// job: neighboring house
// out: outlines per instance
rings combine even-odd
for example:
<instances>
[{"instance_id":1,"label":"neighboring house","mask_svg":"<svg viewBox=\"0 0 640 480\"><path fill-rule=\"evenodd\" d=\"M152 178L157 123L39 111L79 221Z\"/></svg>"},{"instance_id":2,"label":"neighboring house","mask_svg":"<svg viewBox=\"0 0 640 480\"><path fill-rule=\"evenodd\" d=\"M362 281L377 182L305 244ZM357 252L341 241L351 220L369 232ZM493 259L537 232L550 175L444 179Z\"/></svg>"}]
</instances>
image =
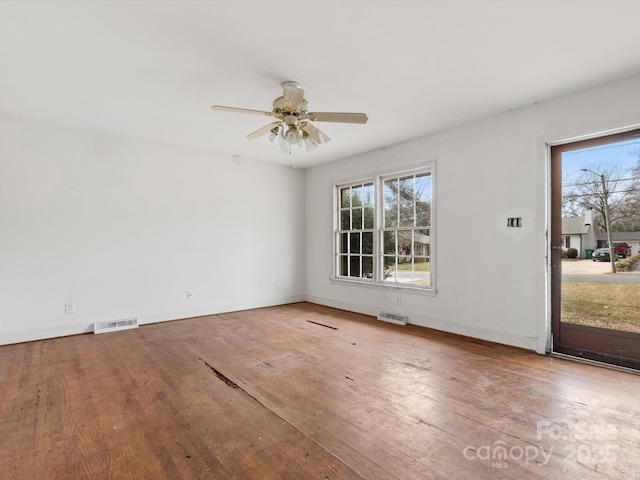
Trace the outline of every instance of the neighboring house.
<instances>
[{"instance_id":1,"label":"neighboring house","mask_svg":"<svg viewBox=\"0 0 640 480\"><path fill-rule=\"evenodd\" d=\"M597 228L593 221L593 211L588 211L582 216L562 218L562 244L563 252L570 248L575 248L578 252L578 258L586 258L586 250L590 249L594 250L598 245L596 237L598 233Z\"/></svg>"},{"instance_id":2,"label":"neighboring house","mask_svg":"<svg viewBox=\"0 0 640 480\"><path fill-rule=\"evenodd\" d=\"M414 243L414 255L421 257L430 257L430 236L419 233L416 233L416 237Z\"/></svg>"},{"instance_id":3,"label":"neighboring house","mask_svg":"<svg viewBox=\"0 0 640 480\"><path fill-rule=\"evenodd\" d=\"M413 258L416 263L427 262L430 260L431 250L430 236L417 232L416 233L413 244ZM398 258L400 262L410 262L412 258L411 237L411 232L407 232L410 234L406 235L400 236L399 240L401 244L398 248L397 252Z\"/></svg>"},{"instance_id":4,"label":"neighboring house","mask_svg":"<svg viewBox=\"0 0 640 480\"><path fill-rule=\"evenodd\" d=\"M632 255L640 252L640 232L611 232L612 242L626 242L630 246ZM602 247L606 247L608 243L607 236L606 232L597 234L596 239L598 248Z\"/></svg>"}]
</instances>

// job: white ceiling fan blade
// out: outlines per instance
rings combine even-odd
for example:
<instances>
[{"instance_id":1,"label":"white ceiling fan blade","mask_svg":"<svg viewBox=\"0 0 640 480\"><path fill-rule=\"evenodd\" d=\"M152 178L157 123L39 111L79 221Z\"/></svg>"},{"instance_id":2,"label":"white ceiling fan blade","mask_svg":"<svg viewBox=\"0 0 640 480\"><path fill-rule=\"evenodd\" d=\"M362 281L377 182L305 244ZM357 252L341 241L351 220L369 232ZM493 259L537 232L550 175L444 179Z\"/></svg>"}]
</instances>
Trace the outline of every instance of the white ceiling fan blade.
<instances>
[{"instance_id":1,"label":"white ceiling fan blade","mask_svg":"<svg viewBox=\"0 0 640 480\"><path fill-rule=\"evenodd\" d=\"M301 124L301 129L308 134L313 141L318 144L323 144L328 142L331 140L328 136L311 124L305 122L305 123Z\"/></svg>"},{"instance_id":2,"label":"white ceiling fan blade","mask_svg":"<svg viewBox=\"0 0 640 480\"><path fill-rule=\"evenodd\" d=\"M307 118L313 121L347 123L352 123L365 124L368 119L367 115L363 113L351 113L329 112L308 112Z\"/></svg>"},{"instance_id":3,"label":"white ceiling fan blade","mask_svg":"<svg viewBox=\"0 0 640 480\"><path fill-rule=\"evenodd\" d=\"M273 112L268 112L259 110L247 109L243 108L233 107L218 105L214 105L209 108L214 110L235 112L246 113L259 114L267 116L271 116Z\"/></svg>"},{"instance_id":4,"label":"white ceiling fan blade","mask_svg":"<svg viewBox=\"0 0 640 480\"><path fill-rule=\"evenodd\" d=\"M252 139L258 138L271 132L275 127L281 123L281 122L277 121L279 122L274 122L263 127L247 135L246 137Z\"/></svg>"},{"instance_id":5,"label":"white ceiling fan blade","mask_svg":"<svg viewBox=\"0 0 640 480\"><path fill-rule=\"evenodd\" d=\"M298 109L299 105L302 103L304 95L304 91L298 83L291 81L287 81L282 84L283 90L283 104L285 108L291 108Z\"/></svg>"}]
</instances>

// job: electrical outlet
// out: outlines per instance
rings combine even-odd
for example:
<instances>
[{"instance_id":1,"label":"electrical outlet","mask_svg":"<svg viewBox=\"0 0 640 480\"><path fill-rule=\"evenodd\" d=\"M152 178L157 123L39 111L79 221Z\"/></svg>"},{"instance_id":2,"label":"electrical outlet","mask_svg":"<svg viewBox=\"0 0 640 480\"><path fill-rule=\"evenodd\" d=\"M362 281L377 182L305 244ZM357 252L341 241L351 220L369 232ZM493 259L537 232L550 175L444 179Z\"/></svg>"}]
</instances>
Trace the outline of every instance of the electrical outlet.
<instances>
[{"instance_id":1,"label":"electrical outlet","mask_svg":"<svg viewBox=\"0 0 640 480\"><path fill-rule=\"evenodd\" d=\"M192 290L188 290L186 294L186 298L189 300L193 299L194 297L194 292Z\"/></svg>"},{"instance_id":2,"label":"electrical outlet","mask_svg":"<svg viewBox=\"0 0 640 480\"><path fill-rule=\"evenodd\" d=\"M280 286L277 282L274 286L276 292L279 292L280 290Z\"/></svg>"},{"instance_id":3,"label":"electrical outlet","mask_svg":"<svg viewBox=\"0 0 640 480\"><path fill-rule=\"evenodd\" d=\"M395 298L395 303L396 305L400 305L401 303L401 297L400 295L396 295Z\"/></svg>"},{"instance_id":4,"label":"electrical outlet","mask_svg":"<svg viewBox=\"0 0 640 480\"><path fill-rule=\"evenodd\" d=\"M69 303L65 303L65 314L74 314L76 310L75 303L71 302Z\"/></svg>"}]
</instances>

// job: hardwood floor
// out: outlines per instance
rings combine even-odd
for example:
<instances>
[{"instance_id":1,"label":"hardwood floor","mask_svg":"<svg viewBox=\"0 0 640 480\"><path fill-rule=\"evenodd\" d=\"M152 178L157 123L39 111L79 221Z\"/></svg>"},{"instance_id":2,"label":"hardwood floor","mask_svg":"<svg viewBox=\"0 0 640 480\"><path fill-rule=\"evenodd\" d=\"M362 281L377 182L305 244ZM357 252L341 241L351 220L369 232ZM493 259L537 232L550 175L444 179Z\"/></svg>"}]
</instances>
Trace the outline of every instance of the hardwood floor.
<instances>
[{"instance_id":1,"label":"hardwood floor","mask_svg":"<svg viewBox=\"0 0 640 480\"><path fill-rule=\"evenodd\" d=\"M417 327L388 325L370 317L304 303L143 326L139 329L100 335L90 334L0 347L0 479L371 479L640 479L640 376L551 357Z\"/></svg>"}]
</instances>

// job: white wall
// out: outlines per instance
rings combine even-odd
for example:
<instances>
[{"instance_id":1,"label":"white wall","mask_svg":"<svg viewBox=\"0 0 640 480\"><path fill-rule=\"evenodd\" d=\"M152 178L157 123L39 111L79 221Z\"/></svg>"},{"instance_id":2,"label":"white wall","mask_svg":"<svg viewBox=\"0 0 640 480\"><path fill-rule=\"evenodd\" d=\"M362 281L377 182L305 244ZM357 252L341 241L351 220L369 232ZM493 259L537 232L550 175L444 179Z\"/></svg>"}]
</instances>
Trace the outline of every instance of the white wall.
<instances>
[{"instance_id":1,"label":"white wall","mask_svg":"<svg viewBox=\"0 0 640 480\"><path fill-rule=\"evenodd\" d=\"M144 323L303 300L375 315L382 308L408 313L413 323L545 352L548 340L549 308L547 252L548 198L546 144L640 125L640 76L495 117L305 171L244 160L238 162L206 152L0 115L0 344L90 331L93 322L135 317ZM393 302L396 292L331 283L333 183L436 159L436 223L432 232L436 246L437 296L401 292L401 306ZM523 228L505 228L509 216L523 217ZM64 303L75 302L77 313L65 316ZM469 238L471 231L475 240L471 246L459 240ZM186 290L193 290L196 298L187 301Z\"/></svg>"},{"instance_id":2,"label":"white wall","mask_svg":"<svg viewBox=\"0 0 640 480\"><path fill-rule=\"evenodd\" d=\"M548 164L546 143L554 143L640 124L640 76L620 82L525 108L355 157L309 169L306 176L306 299L317 303L374 315L382 308L407 313L412 323L545 352L549 338L549 285L546 235L549 213ZM436 161L435 186L436 222L432 231L435 241L437 296L401 292L401 306L391 301L397 292L331 283L332 261L332 185L337 182L432 160ZM506 228L507 217L522 217L523 228ZM474 238L471 245L463 239Z\"/></svg>"},{"instance_id":3,"label":"white wall","mask_svg":"<svg viewBox=\"0 0 640 480\"><path fill-rule=\"evenodd\" d=\"M7 116L0 116L0 344L91 331L93 322L138 317L141 323L153 322L303 300L304 289L304 172L286 167L218 156L202 151L137 140ZM76 314L64 314L64 303L75 302ZM186 299L187 290L194 290L195 298Z\"/></svg>"}]
</instances>

